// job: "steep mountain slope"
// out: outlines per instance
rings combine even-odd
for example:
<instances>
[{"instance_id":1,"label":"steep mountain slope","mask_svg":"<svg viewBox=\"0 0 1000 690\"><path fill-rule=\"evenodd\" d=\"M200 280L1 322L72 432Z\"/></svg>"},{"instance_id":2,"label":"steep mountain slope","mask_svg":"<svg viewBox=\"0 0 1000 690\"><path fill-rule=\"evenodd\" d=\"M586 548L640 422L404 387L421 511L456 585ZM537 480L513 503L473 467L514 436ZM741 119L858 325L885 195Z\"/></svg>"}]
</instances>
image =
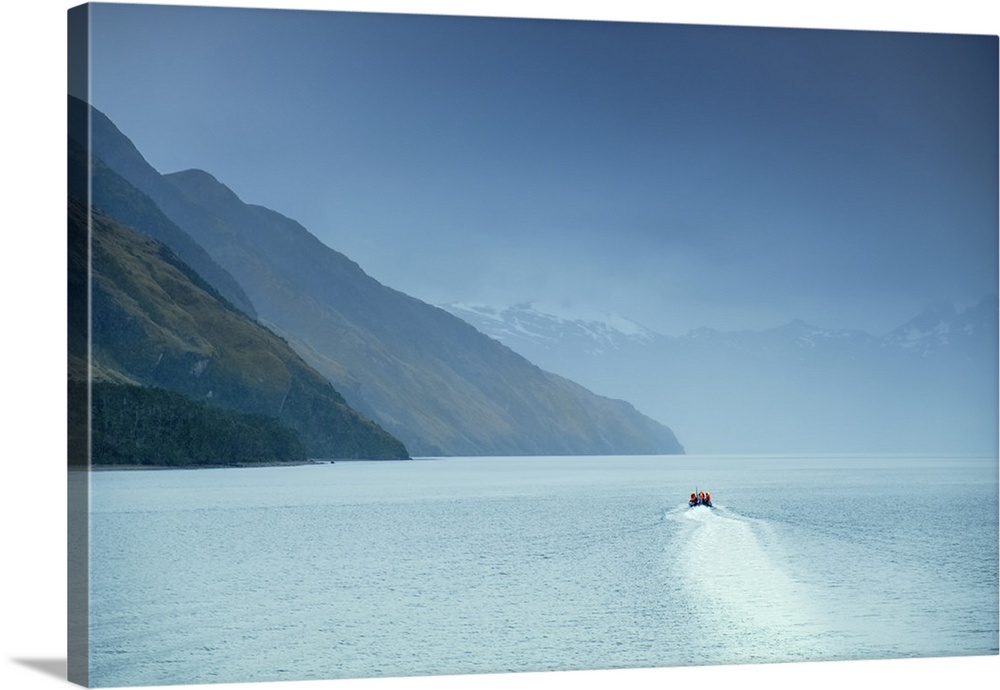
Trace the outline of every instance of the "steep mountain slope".
<instances>
[{"instance_id":1,"label":"steep mountain slope","mask_svg":"<svg viewBox=\"0 0 1000 690\"><path fill-rule=\"evenodd\" d=\"M960 313L950 306L931 308L881 338L861 331L820 329L798 320L769 330L728 332L702 328L679 337L668 337L617 319L588 320L549 313L526 304L505 308L449 304L446 308L544 367L574 379L603 394L626 397L657 418L670 419L691 451L732 453L861 452L991 452L996 447L998 302L993 296Z\"/></svg>"},{"instance_id":2,"label":"steep mountain slope","mask_svg":"<svg viewBox=\"0 0 1000 690\"><path fill-rule=\"evenodd\" d=\"M357 264L322 244L299 224L263 207L247 205L207 173L192 171L163 177L150 167L127 139L101 114L93 110L93 152L111 168L152 199L167 217L202 247L243 288L261 321L284 337L311 364L331 380L353 407L369 415L406 444L412 453L426 455L683 453L683 449L668 428L642 415L626 402L599 397L579 386L540 369L448 313L386 287L366 275Z\"/></svg>"},{"instance_id":3,"label":"steep mountain slope","mask_svg":"<svg viewBox=\"0 0 1000 690\"><path fill-rule=\"evenodd\" d=\"M384 426L405 441L413 452L427 454L619 454L679 452L680 447L670 430L638 414L628 403L601 398L570 382L546 372L442 310L381 285L344 256L326 247L297 223L268 209L245 204L208 174L199 170L165 176L193 202L213 211L218 221L207 229L192 229L191 233L215 249L218 261L242 283L263 319L286 336L315 367L325 372L359 409L372 411Z\"/></svg>"},{"instance_id":4,"label":"steep mountain slope","mask_svg":"<svg viewBox=\"0 0 1000 690\"><path fill-rule=\"evenodd\" d=\"M89 216L91 259L91 349L94 380L156 387L181 393L192 400L210 402L217 407L272 417L297 432L311 457L406 458L406 448L390 435L349 408L330 383L310 368L279 338L221 300L204 281L161 243L139 234L98 211ZM83 203L71 199L69 208L70 236L87 236L88 211ZM71 333L71 343L82 341Z\"/></svg>"},{"instance_id":5,"label":"steep mountain slope","mask_svg":"<svg viewBox=\"0 0 1000 690\"><path fill-rule=\"evenodd\" d=\"M91 203L111 216L170 247L178 257L202 276L231 304L251 316L255 316L254 308L238 283L210 257L205 250L161 211L158 204L177 205L182 202L172 199L175 194L168 185L160 185L160 198L155 202L111 170L99 156L92 159L87 154L90 140L102 142L105 155L117 163L117 170L123 170L155 187L160 176L137 161L142 161L141 156L129 140L121 135L107 118L78 99L69 96L68 127L68 149L71 165L78 171L69 176L69 195L79 199L86 199L89 191Z\"/></svg>"}]
</instances>

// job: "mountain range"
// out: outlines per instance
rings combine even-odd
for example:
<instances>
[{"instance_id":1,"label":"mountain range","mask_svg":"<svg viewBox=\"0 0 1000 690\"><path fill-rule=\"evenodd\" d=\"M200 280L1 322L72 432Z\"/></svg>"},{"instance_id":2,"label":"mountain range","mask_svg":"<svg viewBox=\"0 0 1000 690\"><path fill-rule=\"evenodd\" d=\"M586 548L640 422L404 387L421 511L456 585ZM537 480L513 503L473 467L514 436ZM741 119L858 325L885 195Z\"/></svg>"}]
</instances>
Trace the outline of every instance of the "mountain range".
<instances>
[{"instance_id":1,"label":"mountain range","mask_svg":"<svg viewBox=\"0 0 1000 690\"><path fill-rule=\"evenodd\" d=\"M245 202L208 172L196 169L161 175L107 117L80 100L69 98L70 236L93 233L92 256L85 260L70 251L79 278L92 260L92 322L80 326L88 285L71 286L70 373L78 380L86 375L87 338L93 338L89 372L100 382L168 389L191 400L247 414L266 414L297 431L310 457L406 457L416 455L682 454L675 428L689 451L708 453L994 452L997 441L997 300L994 295L963 311L946 304L932 307L884 335L815 327L799 319L768 330L723 331L705 328L670 337L616 315L561 314L534 306L430 305L375 281L354 261L322 243L301 224L272 210ZM89 212L73 201L91 199Z\"/></svg>"},{"instance_id":2,"label":"mountain range","mask_svg":"<svg viewBox=\"0 0 1000 690\"><path fill-rule=\"evenodd\" d=\"M231 405L238 399L262 400L260 408L281 414L286 425L319 424L324 415L306 402L290 417L272 396L286 387L291 361L313 396L327 397L322 406L344 406L377 433L388 432L414 455L670 454L684 451L671 430L622 400L599 396L568 379L544 370L450 313L380 284L344 255L328 247L298 223L270 209L246 203L206 171L191 170L165 175L152 168L133 144L104 114L70 97L70 196L92 200L92 233L120 239L131 232L144 238L95 266L92 328L94 373L117 382L165 387L202 402ZM198 294L201 319L189 318L191 307L173 296L158 302L164 291L151 276L168 274L184 295ZM225 372L242 385L256 377L263 389L250 394L228 379L208 380L209 375ZM320 451L319 438L312 439L310 453ZM159 369L171 369L171 376L153 376ZM166 260L170 272L152 259ZM105 247L97 241L95 256Z\"/></svg>"},{"instance_id":3,"label":"mountain range","mask_svg":"<svg viewBox=\"0 0 1000 690\"><path fill-rule=\"evenodd\" d=\"M997 361L998 301L993 295L962 311L950 305L935 305L879 337L859 330L823 329L797 319L774 329L730 331L700 328L681 336L666 336L621 317L565 314L527 304L500 307L457 303L442 306L545 368L575 379L602 394L626 397L655 418L669 419L690 452L709 453L995 452L997 441Z\"/></svg>"}]
</instances>

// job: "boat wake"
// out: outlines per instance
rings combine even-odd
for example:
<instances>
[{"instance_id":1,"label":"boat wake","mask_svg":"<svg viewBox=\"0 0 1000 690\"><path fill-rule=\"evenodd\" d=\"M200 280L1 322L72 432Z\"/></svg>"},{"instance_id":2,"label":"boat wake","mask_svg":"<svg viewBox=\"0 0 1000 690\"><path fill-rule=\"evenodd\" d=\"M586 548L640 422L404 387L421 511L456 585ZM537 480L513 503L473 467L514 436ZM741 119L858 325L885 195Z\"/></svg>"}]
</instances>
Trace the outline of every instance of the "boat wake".
<instances>
[{"instance_id":1,"label":"boat wake","mask_svg":"<svg viewBox=\"0 0 1000 690\"><path fill-rule=\"evenodd\" d=\"M806 585L796 580L785 565L787 554L778 535L767 522L744 517L723 507L685 507L665 512L664 520L676 530L665 558L667 565L692 609L692 627L701 638L699 643L712 649L712 656L724 663L755 663L836 658L823 639L825 631L819 616L810 606L811 596Z\"/></svg>"}]
</instances>

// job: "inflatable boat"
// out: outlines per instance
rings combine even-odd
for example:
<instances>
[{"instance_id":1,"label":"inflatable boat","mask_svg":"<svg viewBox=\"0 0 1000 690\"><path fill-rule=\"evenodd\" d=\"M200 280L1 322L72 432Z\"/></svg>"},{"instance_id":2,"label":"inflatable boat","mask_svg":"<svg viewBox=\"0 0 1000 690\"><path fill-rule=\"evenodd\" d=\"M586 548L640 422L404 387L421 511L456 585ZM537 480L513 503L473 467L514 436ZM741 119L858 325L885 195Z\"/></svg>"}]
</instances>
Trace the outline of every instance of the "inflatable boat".
<instances>
[{"instance_id":1,"label":"inflatable boat","mask_svg":"<svg viewBox=\"0 0 1000 690\"><path fill-rule=\"evenodd\" d=\"M697 491L690 494L689 503L689 507L703 506L712 507L711 497L710 493L702 491Z\"/></svg>"}]
</instances>

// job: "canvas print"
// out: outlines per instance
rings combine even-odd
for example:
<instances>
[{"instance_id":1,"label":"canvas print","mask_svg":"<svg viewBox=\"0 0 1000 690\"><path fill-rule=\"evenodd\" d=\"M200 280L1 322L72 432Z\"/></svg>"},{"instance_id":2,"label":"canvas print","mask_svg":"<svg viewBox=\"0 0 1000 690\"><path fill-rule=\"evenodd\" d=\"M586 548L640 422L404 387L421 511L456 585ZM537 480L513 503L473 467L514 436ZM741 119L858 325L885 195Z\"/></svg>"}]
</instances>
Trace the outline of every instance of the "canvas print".
<instances>
[{"instance_id":1,"label":"canvas print","mask_svg":"<svg viewBox=\"0 0 1000 690\"><path fill-rule=\"evenodd\" d=\"M998 42L996 36L248 8L91 3L69 10L68 178L69 418L69 678L82 686L107 687L998 655Z\"/></svg>"}]
</instances>

